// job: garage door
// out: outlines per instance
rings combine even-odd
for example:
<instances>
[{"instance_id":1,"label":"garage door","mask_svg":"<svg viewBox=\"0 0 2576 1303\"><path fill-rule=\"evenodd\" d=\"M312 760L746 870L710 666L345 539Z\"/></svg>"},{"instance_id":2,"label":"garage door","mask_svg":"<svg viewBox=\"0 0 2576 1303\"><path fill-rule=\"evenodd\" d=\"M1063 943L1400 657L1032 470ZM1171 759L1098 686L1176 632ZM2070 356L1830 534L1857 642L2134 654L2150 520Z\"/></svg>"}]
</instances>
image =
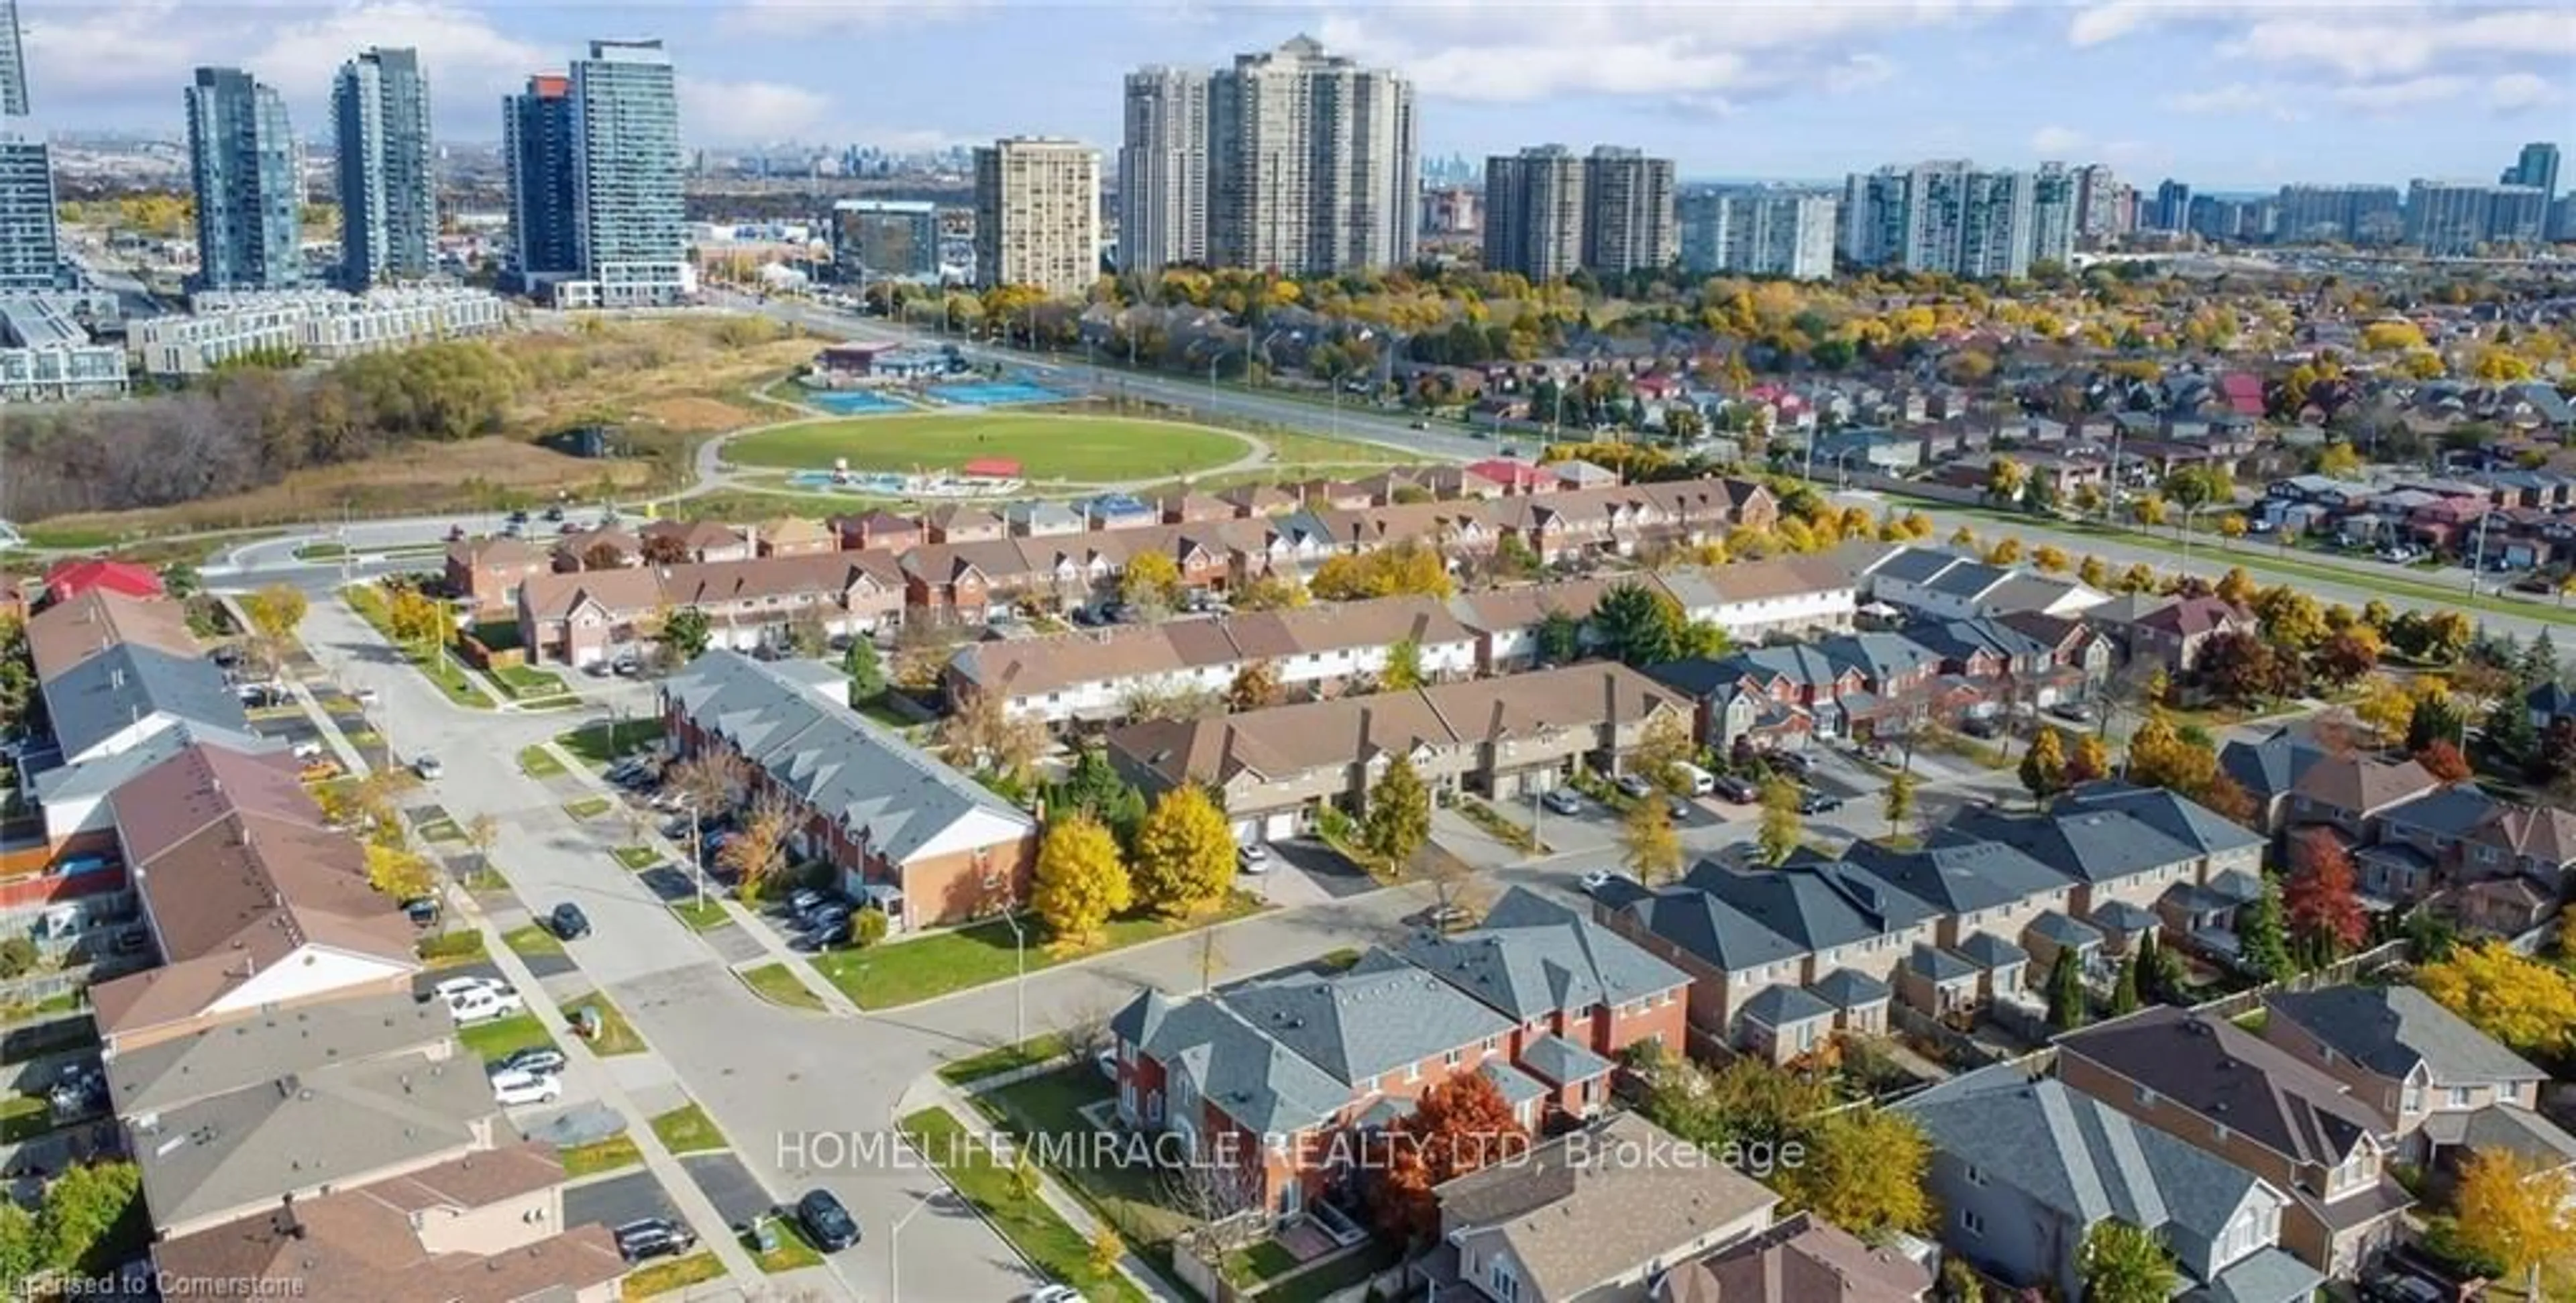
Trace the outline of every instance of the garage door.
<instances>
[{"instance_id":1,"label":"garage door","mask_svg":"<svg viewBox=\"0 0 2576 1303\"><path fill-rule=\"evenodd\" d=\"M1237 845L1246 845L1258 839L1261 821L1253 818L1243 818L1231 821L1231 833Z\"/></svg>"},{"instance_id":2,"label":"garage door","mask_svg":"<svg viewBox=\"0 0 2576 1303\"><path fill-rule=\"evenodd\" d=\"M1299 815L1295 810L1271 814L1263 820L1265 841L1294 837L1298 832Z\"/></svg>"}]
</instances>

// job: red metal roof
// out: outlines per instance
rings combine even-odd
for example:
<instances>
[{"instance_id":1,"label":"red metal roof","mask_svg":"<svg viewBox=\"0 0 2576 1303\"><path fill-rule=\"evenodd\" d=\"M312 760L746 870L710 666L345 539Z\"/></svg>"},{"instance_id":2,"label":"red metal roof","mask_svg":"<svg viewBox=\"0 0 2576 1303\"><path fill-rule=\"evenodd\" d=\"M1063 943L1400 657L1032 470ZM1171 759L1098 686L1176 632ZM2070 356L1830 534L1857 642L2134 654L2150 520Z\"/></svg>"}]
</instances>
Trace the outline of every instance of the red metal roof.
<instances>
[{"instance_id":1,"label":"red metal roof","mask_svg":"<svg viewBox=\"0 0 2576 1303\"><path fill-rule=\"evenodd\" d=\"M1019 478L1022 473L1022 463L1018 460L990 457L968 460L961 468L961 473L970 476L993 478Z\"/></svg>"},{"instance_id":2,"label":"red metal roof","mask_svg":"<svg viewBox=\"0 0 2576 1303\"><path fill-rule=\"evenodd\" d=\"M98 558L61 561L46 571L44 586L48 601L59 602L96 588L134 598L157 598L165 595L160 579L150 568L130 563Z\"/></svg>"}]
</instances>

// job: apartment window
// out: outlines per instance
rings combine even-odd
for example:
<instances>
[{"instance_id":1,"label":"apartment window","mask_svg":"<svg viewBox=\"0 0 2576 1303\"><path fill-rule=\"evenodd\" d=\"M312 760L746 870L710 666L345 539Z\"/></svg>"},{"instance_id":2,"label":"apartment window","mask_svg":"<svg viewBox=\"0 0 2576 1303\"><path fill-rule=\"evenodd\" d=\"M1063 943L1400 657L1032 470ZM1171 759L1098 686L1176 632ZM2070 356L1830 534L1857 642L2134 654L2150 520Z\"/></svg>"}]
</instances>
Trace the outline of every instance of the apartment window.
<instances>
[{"instance_id":1,"label":"apartment window","mask_svg":"<svg viewBox=\"0 0 2576 1303\"><path fill-rule=\"evenodd\" d=\"M1483 1039L1482 1046L1483 1050L1488 1053L1496 1051L1499 1045L1499 1037L1489 1036Z\"/></svg>"},{"instance_id":2,"label":"apartment window","mask_svg":"<svg viewBox=\"0 0 2576 1303\"><path fill-rule=\"evenodd\" d=\"M1961 1209L1960 1214L1960 1226L1970 1234L1982 1237L1986 1228L1982 1216L1972 1209Z\"/></svg>"},{"instance_id":3,"label":"apartment window","mask_svg":"<svg viewBox=\"0 0 2576 1303\"><path fill-rule=\"evenodd\" d=\"M2472 1088L2463 1086L2450 1087L2448 1092L2450 1108L2466 1108L2470 1106L2472 1095Z\"/></svg>"},{"instance_id":4,"label":"apartment window","mask_svg":"<svg viewBox=\"0 0 2576 1303\"><path fill-rule=\"evenodd\" d=\"M1462 1061L1462 1052L1457 1050L1451 1050L1444 1055L1444 1066L1455 1069Z\"/></svg>"}]
</instances>

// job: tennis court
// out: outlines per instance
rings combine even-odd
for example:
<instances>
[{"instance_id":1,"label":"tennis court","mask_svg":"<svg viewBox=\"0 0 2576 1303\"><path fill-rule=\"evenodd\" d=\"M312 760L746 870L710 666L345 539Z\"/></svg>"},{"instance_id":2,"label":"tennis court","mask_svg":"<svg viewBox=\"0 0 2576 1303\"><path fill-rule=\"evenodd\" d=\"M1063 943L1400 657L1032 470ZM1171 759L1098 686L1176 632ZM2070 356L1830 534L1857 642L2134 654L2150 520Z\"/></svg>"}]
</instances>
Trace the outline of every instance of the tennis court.
<instances>
[{"instance_id":1,"label":"tennis court","mask_svg":"<svg viewBox=\"0 0 2576 1303\"><path fill-rule=\"evenodd\" d=\"M807 404L837 415L850 415L911 410L901 402L867 391L830 391L811 393L804 399Z\"/></svg>"},{"instance_id":2,"label":"tennis court","mask_svg":"<svg viewBox=\"0 0 2576 1303\"><path fill-rule=\"evenodd\" d=\"M930 395L947 402L975 406L994 406L1065 401L1069 395L1023 380L1012 380L935 386L928 391Z\"/></svg>"}]
</instances>

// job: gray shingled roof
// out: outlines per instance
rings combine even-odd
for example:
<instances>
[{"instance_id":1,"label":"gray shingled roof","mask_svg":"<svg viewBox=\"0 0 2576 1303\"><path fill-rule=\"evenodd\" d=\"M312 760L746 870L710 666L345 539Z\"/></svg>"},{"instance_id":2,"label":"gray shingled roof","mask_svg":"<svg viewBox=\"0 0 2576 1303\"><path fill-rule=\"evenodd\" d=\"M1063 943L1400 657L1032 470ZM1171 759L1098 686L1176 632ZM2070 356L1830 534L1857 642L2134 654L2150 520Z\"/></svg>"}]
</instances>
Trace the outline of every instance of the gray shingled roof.
<instances>
[{"instance_id":1,"label":"gray shingled roof","mask_svg":"<svg viewBox=\"0 0 2576 1303\"><path fill-rule=\"evenodd\" d=\"M1695 888L1673 886L1626 907L1632 916L1654 935L1727 972L1739 972L1802 957L1807 951L1722 901Z\"/></svg>"},{"instance_id":2,"label":"gray shingled roof","mask_svg":"<svg viewBox=\"0 0 2576 1303\"><path fill-rule=\"evenodd\" d=\"M1514 888L1491 908L1478 929L1448 937L1421 936L1406 944L1405 958L1516 1021L1524 1022L1550 1011L1578 1011L1597 1002L1616 1006L1687 984L1687 975L1589 918L1526 889Z\"/></svg>"},{"instance_id":3,"label":"gray shingled roof","mask_svg":"<svg viewBox=\"0 0 2576 1303\"><path fill-rule=\"evenodd\" d=\"M2218 854L2260 846L2265 840L2261 835L2184 796L2165 789L2140 787L2113 780L2105 780L2079 787L2060 800L2060 808L2104 809L2124 813L2167 837L2207 854Z\"/></svg>"},{"instance_id":4,"label":"gray shingled roof","mask_svg":"<svg viewBox=\"0 0 2576 1303\"><path fill-rule=\"evenodd\" d=\"M1521 1066L1541 1078L1561 1086L1605 1075L1615 1068L1615 1064L1575 1042L1550 1034L1527 1043L1521 1053Z\"/></svg>"},{"instance_id":5,"label":"gray shingled roof","mask_svg":"<svg viewBox=\"0 0 2576 1303\"><path fill-rule=\"evenodd\" d=\"M1349 1102L1351 1088L1252 1028L1214 1000L1200 998L1175 1003L1158 991L1146 990L1111 1019L1112 1033L1173 1072L1185 1073L1196 1092L1259 1137L1287 1135L1323 1122Z\"/></svg>"},{"instance_id":6,"label":"gray shingled roof","mask_svg":"<svg viewBox=\"0 0 2576 1303\"><path fill-rule=\"evenodd\" d=\"M132 778L197 744L216 746L247 754L262 754L284 749L286 742L213 724L184 722L155 734L143 744L78 763L66 764L37 774L34 783L39 803L73 802L106 795Z\"/></svg>"},{"instance_id":7,"label":"gray shingled roof","mask_svg":"<svg viewBox=\"0 0 2576 1303\"><path fill-rule=\"evenodd\" d=\"M2266 1246L2226 1267L2215 1280L2182 1296L2181 1303L2280 1303L2311 1298L2326 1279L2314 1269L2278 1246Z\"/></svg>"},{"instance_id":8,"label":"gray shingled roof","mask_svg":"<svg viewBox=\"0 0 2576 1303\"><path fill-rule=\"evenodd\" d=\"M2503 806L2474 783L2462 782L2403 801L2382 813L2383 821L2453 837L2467 837L2496 815Z\"/></svg>"},{"instance_id":9,"label":"gray shingled roof","mask_svg":"<svg viewBox=\"0 0 2576 1303\"><path fill-rule=\"evenodd\" d=\"M1954 949L1959 955L1982 969L1990 970L2028 961L2028 954L2017 945L1989 932L1979 931L1960 942Z\"/></svg>"},{"instance_id":10,"label":"gray shingled roof","mask_svg":"<svg viewBox=\"0 0 2576 1303\"><path fill-rule=\"evenodd\" d=\"M2059 1054L2085 1058L2114 1074L2155 1091L2167 1104L2207 1118L2219 1118L2248 1141L2298 1161L2337 1166L2383 1127L2373 1112L2325 1072L2225 1020L2166 1006L2156 1006L2127 1017L2060 1035Z\"/></svg>"},{"instance_id":11,"label":"gray shingled roof","mask_svg":"<svg viewBox=\"0 0 2576 1303\"><path fill-rule=\"evenodd\" d=\"M1703 860L1685 877L1684 888L1700 890L1733 908L1775 934L1807 950L1824 950L1867 940L1887 932L1888 922L1878 911L1866 909L1841 887L1842 866L1805 864L1750 871L1733 869L1715 860ZM1869 900L1897 911L1908 924L1930 912L1898 893L1877 894L1874 888Z\"/></svg>"},{"instance_id":12,"label":"gray shingled roof","mask_svg":"<svg viewBox=\"0 0 2576 1303\"><path fill-rule=\"evenodd\" d=\"M1831 1016L1835 1011L1835 1006L1803 988L1783 983L1765 987L1745 1002L1739 1012L1742 1017L1775 1028Z\"/></svg>"},{"instance_id":13,"label":"gray shingled roof","mask_svg":"<svg viewBox=\"0 0 2576 1303\"><path fill-rule=\"evenodd\" d=\"M2426 1118L2424 1133L2440 1146L2464 1146L2474 1150L2505 1149L2520 1154L2546 1171L2576 1163L2576 1136L2571 1136L2549 1119L2529 1109L2514 1105L2494 1104L2468 1112L2437 1112Z\"/></svg>"},{"instance_id":14,"label":"gray shingled roof","mask_svg":"<svg viewBox=\"0 0 2576 1303\"><path fill-rule=\"evenodd\" d=\"M979 813L1033 831L1031 816L825 694L844 684L838 670L813 662L761 662L733 650L708 651L667 682L664 691L702 728L725 738L778 784L867 839L871 852L897 864L907 861L970 815Z\"/></svg>"},{"instance_id":15,"label":"gray shingled roof","mask_svg":"<svg viewBox=\"0 0 2576 1303\"><path fill-rule=\"evenodd\" d=\"M1516 1109L1524 1104L1544 1097L1551 1092L1546 1085L1497 1057L1485 1059L1479 1066L1478 1073L1494 1083L1506 1103Z\"/></svg>"},{"instance_id":16,"label":"gray shingled roof","mask_svg":"<svg viewBox=\"0 0 2576 1303\"><path fill-rule=\"evenodd\" d=\"M1848 1010L1888 1000L1893 992L1886 983L1852 969L1837 968L1806 988L1817 997L1838 1008Z\"/></svg>"},{"instance_id":17,"label":"gray shingled roof","mask_svg":"<svg viewBox=\"0 0 2576 1303\"><path fill-rule=\"evenodd\" d=\"M1890 889L1921 901L1941 913L1964 913L2010 905L2043 893L2069 888L2070 878L2013 847L1942 828L1920 849L1898 850L1870 841L1855 842L1844 851L1846 858Z\"/></svg>"},{"instance_id":18,"label":"gray shingled roof","mask_svg":"<svg viewBox=\"0 0 2576 1303\"><path fill-rule=\"evenodd\" d=\"M1872 575L1924 584L1965 559L1956 554L1931 548L1903 547L1882 559L1869 570Z\"/></svg>"},{"instance_id":19,"label":"gray shingled roof","mask_svg":"<svg viewBox=\"0 0 2576 1303\"><path fill-rule=\"evenodd\" d=\"M1973 977L1978 970L1958 955L1925 943L1917 943L1906 958L1905 965L1909 970L1934 981L1940 982Z\"/></svg>"},{"instance_id":20,"label":"gray shingled roof","mask_svg":"<svg viewBox=\"0 0 2576 1303\"><path fill-rule=\"evenodd\" d=\"M2152 910L2121 900L2113 899L2096 904L2090 912L2088 921L2099 930L2120 932L2136 932L2159 927L2162 921Z\"/></svg>"},{"instance_id":21,"label":"gray shingled roof","mask_svg":"<svg viewBox=\"0 0 2576 1303\"><path fill-rule=\"evenodd\" d=\"M2103 940L2103 934L2091 925L2056 911L2045 911L2027 926L2026 932L2046 938L2062 947L2084 948L2099 945Z\"/></svg>"},{"instance_id":22,"label":"gray shingled roof","mask_svg":"<svg viewBox=\"0 0 2576 1303\"><path fill-rule=\"evenodd\" d=\"M1986 839L2011 845L2053 869L2090 883L2103 883L2195 859L2197 851L2121 811L2090 808L2066 808L2042 814L2009 814L1997 808L1971 806L1962 810L1949 827L1955 834Z\"/></svg>"},{"instance_id":23,"label":"gray shingled roof","mask_svg":"<svg viewBox=\"0 0 2576 1303\"><path fill-rule=\"evenodd\" d=\"M2415 987L2342 985L2300 993L2278 993L2267 1000L2276 1016L2288 1019L2343 1055L2388 1078L2403 1079L2422 1063L2436 1085L2546 1080L2547 1074L2485 1035Z\"/></svg>"},{"instance_id":24,"label":"gray shingled roof","mask_svg":"<svg viewBox=\"0 0 2576 1303\"><path fill-rule=\"evenodd\" d=\"M1997 1065L1942 1083L1894 1107L1915 1119L1937 1149L2085 1225L2113 1216L2153 1231L2176 1225L2200 1239L2214 1238L2261 1183L2253 1174L2130 1117L2053 1079L2027 1080L2014 1065Z\"/></svg>"},{"instance_id":25,"label":"gray shingled roof","mask_svg":"<svg viewBox=\"0 0 2576 1303\"><path fill-rule=\"evenodd\" d=\"M1301 975L1251 982L1222 991L1215 997L1246 1024L1266 1034L1337 1079L1352 1086L1452 1050L1511 1032L1517 1025L1446 982L1390 953L1374 950L1348 971L1328 976Z\"/></svg>"},{"instance_id":26,"label":"gray shingled roof","mask_svg":"<svg viewBox=\"0 0 2576 1303\"><path fill-rule=\"evenodd\" d=\"M121 1116L157 1111L195 1100L289 1077L373 1060L448 1040L456 1030L444 1006L397 991L280 1009L118 1053L105 1063L112 1107Z\"/></svg>"},{"instance_id":27,"label":"gray shingled roof","mask_svg":"<svg viewBox=\"0 0 2576 1303\"><path fill-rule=\"evenodd\" d=\"M214 664L201 658L180 656L130 640L89 658L45 683L42 692L53 733L66 759L77 758L138 721L156 714L239 733L249 731L241 701Z\"/></svg>"}]
</instances>

